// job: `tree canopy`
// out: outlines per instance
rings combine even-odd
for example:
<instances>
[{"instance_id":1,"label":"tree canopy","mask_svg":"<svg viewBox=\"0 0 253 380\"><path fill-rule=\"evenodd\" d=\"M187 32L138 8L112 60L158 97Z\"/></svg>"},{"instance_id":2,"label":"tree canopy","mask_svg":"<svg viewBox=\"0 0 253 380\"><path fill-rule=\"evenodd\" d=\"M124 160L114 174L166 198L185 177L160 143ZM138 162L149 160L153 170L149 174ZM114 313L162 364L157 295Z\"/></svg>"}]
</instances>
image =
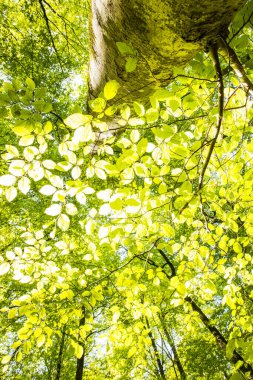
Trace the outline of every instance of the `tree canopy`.
<instances>
[{"instance_id":1,"label":"tree canopy","mask_svg":"<svg viewBox=\"0 0 253 380\"><path fill-rule=\"evenodd\" d=\"M0 200L1 204L0 267L0 377L6 380L65 380L70 379L169 380L240 380L253 378L253 265L252 249L253 239L253 109L253 1L245 2L223 35L218 31L212 45L201 44L185 67L176 64L166 86L153 88L151 93L128 99L120 91L131 82L141 91L141 83L135 77L140 58L135 46L126 38L114 36L114 51L122 65L121 81L108 74L95 98L89 82L89 58L94 56L94 32L89 32L89 21L92 17L88 0L62 2L58 0L4 0L1 4L1 26L0 105L1 125Z\"/></svg>"}]
</instances>

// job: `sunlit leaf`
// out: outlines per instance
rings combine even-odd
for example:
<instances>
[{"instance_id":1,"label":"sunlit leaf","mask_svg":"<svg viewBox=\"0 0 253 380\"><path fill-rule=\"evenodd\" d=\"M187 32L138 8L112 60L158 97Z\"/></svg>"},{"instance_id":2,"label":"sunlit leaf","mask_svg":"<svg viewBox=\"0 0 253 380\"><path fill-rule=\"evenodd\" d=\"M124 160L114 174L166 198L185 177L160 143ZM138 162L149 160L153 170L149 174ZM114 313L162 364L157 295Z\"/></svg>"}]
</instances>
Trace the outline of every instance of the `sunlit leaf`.
<instances>
[{"instance_id":1,"label":"sunlit leaf","mask_svg":"<svg viewBox=\"0 0 253 380\"><path fill-rule=\"evenodd\" d=\"M2 186L6 186L6 187L14 185L16 181L16 177L13 175L7 174L0 177L0 185Z\"/></svg>"},{"instance_id":2,"label":"sunlit leaf","mask_svg":"<svg viewBox=\"0 0 253 380\"><path fill-rule=\"evenodd\" d=\"M116 96L119 86L118 82L116 80L112 80L108 82L107 82L104 88L104 95L107 100L113 99Z\"/></svg>"},{"instance_id":3,"label":"sunlit leaf","mask_svg":"<svg viewBox=\"0 0 253 380\"><path fill-rule=\"evenodd\" d=\"M9 272L10 268L10 264L6 262L5 262L1 264L0 265L0 275L3 275Z\"/></svg>"},{"instance_id":4,"label":"sunlit leaf","mask_svg":"<svg viewBox=\"0 0 253 380\"><path fill-rule=\"evenodd\" d=\"M45 213L48 215L52 216L56 216L60 214L62 209L62 206L58 204L53 204L45 210Z\"/></svg>"},{"instance_id":5,"label":"sunlit leaf","mask_svg":"<svg viewBox=\"0 0 253 380\"><path fill-rule=\"evenodd\" d=\"M70 223L70 221L69 217L65 214L61 214L58 219L57 222L58 227L63 231L67 231L69 227Z\"/></svg>"}]
</instances>

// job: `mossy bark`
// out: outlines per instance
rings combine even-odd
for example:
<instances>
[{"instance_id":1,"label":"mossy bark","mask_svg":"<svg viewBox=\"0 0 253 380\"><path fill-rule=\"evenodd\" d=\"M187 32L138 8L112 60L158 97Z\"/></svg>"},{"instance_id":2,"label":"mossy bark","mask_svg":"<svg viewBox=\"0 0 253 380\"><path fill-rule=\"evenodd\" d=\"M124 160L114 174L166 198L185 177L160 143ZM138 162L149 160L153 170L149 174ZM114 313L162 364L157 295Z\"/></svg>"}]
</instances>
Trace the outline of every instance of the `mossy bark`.
<instances>
[{"instance_id":1,"label":"mossy bark","mask_svg":"<svg viewBox=\"0 0 253 380\"><path fill-rule=\"evenodd\" d=\"M228 26L238 9L244 4L246 0L202 0L196 1L188 0L92 0L91 39L91 53L89 77L90 81L90 97L97 97L108 80L116 79L122 85L115 100L119 100L123 97L126 102L134 100L145 101L154 89L168 85L173 77L173 69L187 64L197 52L212 44L221 36L226 36ZM137 65L135 71L127 72L125 68L127 56L119 53L116 42L124 42L136 51Z\"/></svg>"}]
</instances>

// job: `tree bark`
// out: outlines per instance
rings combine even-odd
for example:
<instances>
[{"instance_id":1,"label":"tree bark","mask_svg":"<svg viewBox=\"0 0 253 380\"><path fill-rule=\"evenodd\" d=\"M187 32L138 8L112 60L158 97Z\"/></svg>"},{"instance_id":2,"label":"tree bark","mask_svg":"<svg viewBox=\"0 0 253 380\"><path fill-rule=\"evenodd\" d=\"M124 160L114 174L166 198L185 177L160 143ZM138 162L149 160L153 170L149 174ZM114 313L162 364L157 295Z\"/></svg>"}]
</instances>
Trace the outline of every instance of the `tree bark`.
<instances>
[{"instance_id":1,"label":"tree bark","mask_svg":"<svg viewBox=\"0 0 253 380\"><path fill-rule=\"evenodd\" d=\"M158 88L168 85L173 77L173 70L187 64L197 52L216 42L220 35L226 37L227 29L237 10L244 4L246 0L202 0L198 2L191 0L111 0L92 0L91 39L91 53L89 75L90 97L97 97L102 90L106 82L113 79L118 81L121 86L113 103L123 99L127 102L135 100L146 102L151 93ZM126 72L125 65L129 58L137 61L136 69L130 72ZM130 49L121 55L117 46L117 42L124 42Z\"/></svg>"},{"instance_id":2,"label":"tree bark","mask_svg":"<svg viewBox=\"0 0 253 380\"><path fill-rule=\"evenodd\" d=\"M83 353L81 357L77 359L76 366L76 371L75 380L82 380L83 376L84 360L85 355L84 346L80 341L79 344L83 346ZM83 315L80 320L79 324L79 328L80 327L85 325L85 309L84 307L82 308L83 314Z\"/></svg>"},{"instance_id":3,"label":"tree bark","mask_svg":"<svg viewBox=\"0 0 253 380\"><path fill-rule=\"evenodd\" d=\"M205 326L213 336L215 338L218 345L222 350L222 351L226 352L227 341L220 331L219 331L217 327L213 325L212 321L208 318L202 310L190 296L187 296L183 299L190 304L193 310L197 312L200 319ZM239 369L244 375L249 373L249 379L253 379L253 369L251 365L245 361L241 355L234 349L233 355L230 361L235 365L240 361L243 363ZM166 263L168 264L170 268L172 273L170 278L176 276L176 269L173 264L165 253L160 249L157 250L161 255Z\"/></svg>"},{"instance_id":4,"label":"tree bark","mask_svg":"<svg viewBox=\"0 0 253 380\"><path fill-rule=\"evenodd\" d=\"M149 330L148 336L149 336L151 340L152 348L153 348L156 359L157 364L157 368L159 376L162 380L166 380L165 372L163 366L162 362L160 358L158 349L157 348L156 343L151 331L149 323L147 317L146 320L147 327Z\"/></svg>"},{"instance_id":5,"label":"tree bark","mask_svg":"<svg viewBox=\"0 0 253 380\"><path fill-rule=\"evenodd\" d=\"M195 303L191 297L187 296L185 299L191 306L193 310L197 312L201 320L206 327L209 331L215 338L217 343L222 350L226 352L226 349L227 341L225 338L217 328L213 325L211 320L207 317L197 304ZM234 349L233 355L230 360L235 366L240 360L243 364L240 366L239 371L244 374L244 375L249 373L250 375L249 379L253 379L253 370L252 366L248 363L246 363L242 356L235 350Z\"/></svg>"},{"instance_id":6,"label":"tree bark","mask_svg":"<svg viewBox=\"0 0 253 380\"><path fill-rule=\"evenodd\" d=\"M60 380L61 371L62 365L63 353L65 341L65 336L66 324L63 329L62 334L60 345L58 357L57 362L57 370L55 380Z\"/></svg>"},{"instance_id":7,"label":"tree bark","mask_svg":"<svg viewBox=\"0 0 253 380\"><path fill-rule=\"evenodd\" d=\"M237 56L235 52L228 43L226 43L223 39L219 39L219 46L221 50L224 54L228 56L229 62L232 68L242 82L243 87L253 95L253 84L247 75L242 64Z\"/></svg>"},{"instance_id":8,"label":"tree bark","mask_svg":"<svg viewBox=\"0 0 253 380\"><path fill-rule=\"evenodd\" d=\"M161 319L160 319L162 327L168 343L170 346L173 353L174 359L174 360L179 371L181 380L186 380L187 377L182 364L180 358L178 354L177 349L172 338L169 333L163 320Z\"/></svg>"}]
</instances>

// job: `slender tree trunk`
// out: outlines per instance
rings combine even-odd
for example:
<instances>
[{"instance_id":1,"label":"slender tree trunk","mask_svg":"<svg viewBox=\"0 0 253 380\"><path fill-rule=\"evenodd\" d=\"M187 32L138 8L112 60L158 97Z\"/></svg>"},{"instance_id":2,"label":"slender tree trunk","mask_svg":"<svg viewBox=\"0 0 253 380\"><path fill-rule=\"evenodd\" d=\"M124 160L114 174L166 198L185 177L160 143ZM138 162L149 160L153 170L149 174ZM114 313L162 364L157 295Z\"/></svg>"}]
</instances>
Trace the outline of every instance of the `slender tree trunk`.
<instances>
[{"instance_id":1,"label":"slender tree trunk","mask_svg":"<svg viewBox=\"0 0 253 380\"><path fill-rule=\"evenodd\" d=\"M158 349L157 348L155 340L150 329L150 327L147 317L146 319L146 323L149 330L149 332L148 334L151 340L151 342L154 352L156 359L158 370L159 375L162 380L166 380L165 372L163 366L162 362L160 358Z\"/></svg>"},{"instance_id":2,"label":"slender tree trunk","mask_svg":"<svg viewBox=\"0 0 253 380\"><path fill-rule=\"evenodd\" d=\"M65 338L66 324L63 328L61 340L60 345L58 357L57 362L57 370L55 380L60 380L61 371L62 367L63 352L64 350Z\"/></svg>"},{"instance_id":3,"label":"slender tree trunk","mask_svg":"<svg viewBox=\"0 0 253 380\"><path fill-rule=\"evenodd\" d=\"M76 373L75 380L82 380L83 375L84 361L85 354L84 345L83 346L81 342L79 342L83 347L83 353L81 357L77 359L76 366ZM82 308L83 314L80 320L79 327L84 326L85 324L85 309L84 307Z\"/></svg>"},{"instance_id":4,"label":"slender tree trunk","mask_svg":"<svg viewBox=\"0 0 253 380\"><path fill-rule=\"evenodd\" d=\"M193 310L197 312L200 318L203 323L214 337L215 337L216 341L221 349L224 351L226 351L227 340L224 337L220 332L212 323L209 318L205 315L198 305L193 301L191 297L188 296L184 299L191 304ZM243 364L239 369L244 375L248 373L250 373L250 379L253 379L253 369L251 365L247 363L245 363L245 361L241 355L236 351L235 350L231 359L230 359L232 363L236 365L240 360Z\"/></svg>"},{"instance_id":5,"label":"slender tree trunk","mask_svg":"<svg viewBox=\"0 0 253 380\"><path fill-rule=\"evenodd\" d=\"M197 2L193 0L112 0L92 0L92 15L90 36L91 46L89 77L91 97L97 97L102 90L106 82L113 79L117 80L121 86L117 96L112 102L123 99L127 101L137 100L147 102L149 96L156 89L167 85L172 81L174 69L186 65L194 56L197 52L215 43L220 35L226 38L228 26L236 12L245 2L245 0L202 0ZM130 70L126 69L126 63L132 63ZM126 44L120 46L118 42Z\"/></svg>"},{"instance_id":6,"label":"slender tree trunk","mask_svg":"<svg viewBox=\"0 0 253 380\"><path fill-rule=\"evenodd\" d=\"M160 319L163 330L167 340L172 350L175 362L177 367L180 374L181 380L186 380L186 374L183 367L178 354L177 351L176 347L173 340L168 331L163 320Z\"/></svg>"},{"instance_id":7,"label":"slender tree trunk","mask_svg":"<svg viewBox=\"0 0 253 380\"><path fill-rule=\"evenodd\" d=\"M226 352L227 341L218 329L213 325L211 320L207 317L201 309L191 297L187 296L185 299L191 306L193 310L197 312L201 320L206 327L216 340L217 343L222 350ZM250 373L250 379L253 379L253 369L251 365L245 362L242 356L235 350L232 357L230 360L233 364L237 364L239 360L244 364L240 367L240 371L244 374ZM170 266L171 272L170 278L176 276L176 268L170 260L167 254L162 251L163 250L158 249L158 251L161 255L166 263Z\"/></svg>"}]
</instances>

